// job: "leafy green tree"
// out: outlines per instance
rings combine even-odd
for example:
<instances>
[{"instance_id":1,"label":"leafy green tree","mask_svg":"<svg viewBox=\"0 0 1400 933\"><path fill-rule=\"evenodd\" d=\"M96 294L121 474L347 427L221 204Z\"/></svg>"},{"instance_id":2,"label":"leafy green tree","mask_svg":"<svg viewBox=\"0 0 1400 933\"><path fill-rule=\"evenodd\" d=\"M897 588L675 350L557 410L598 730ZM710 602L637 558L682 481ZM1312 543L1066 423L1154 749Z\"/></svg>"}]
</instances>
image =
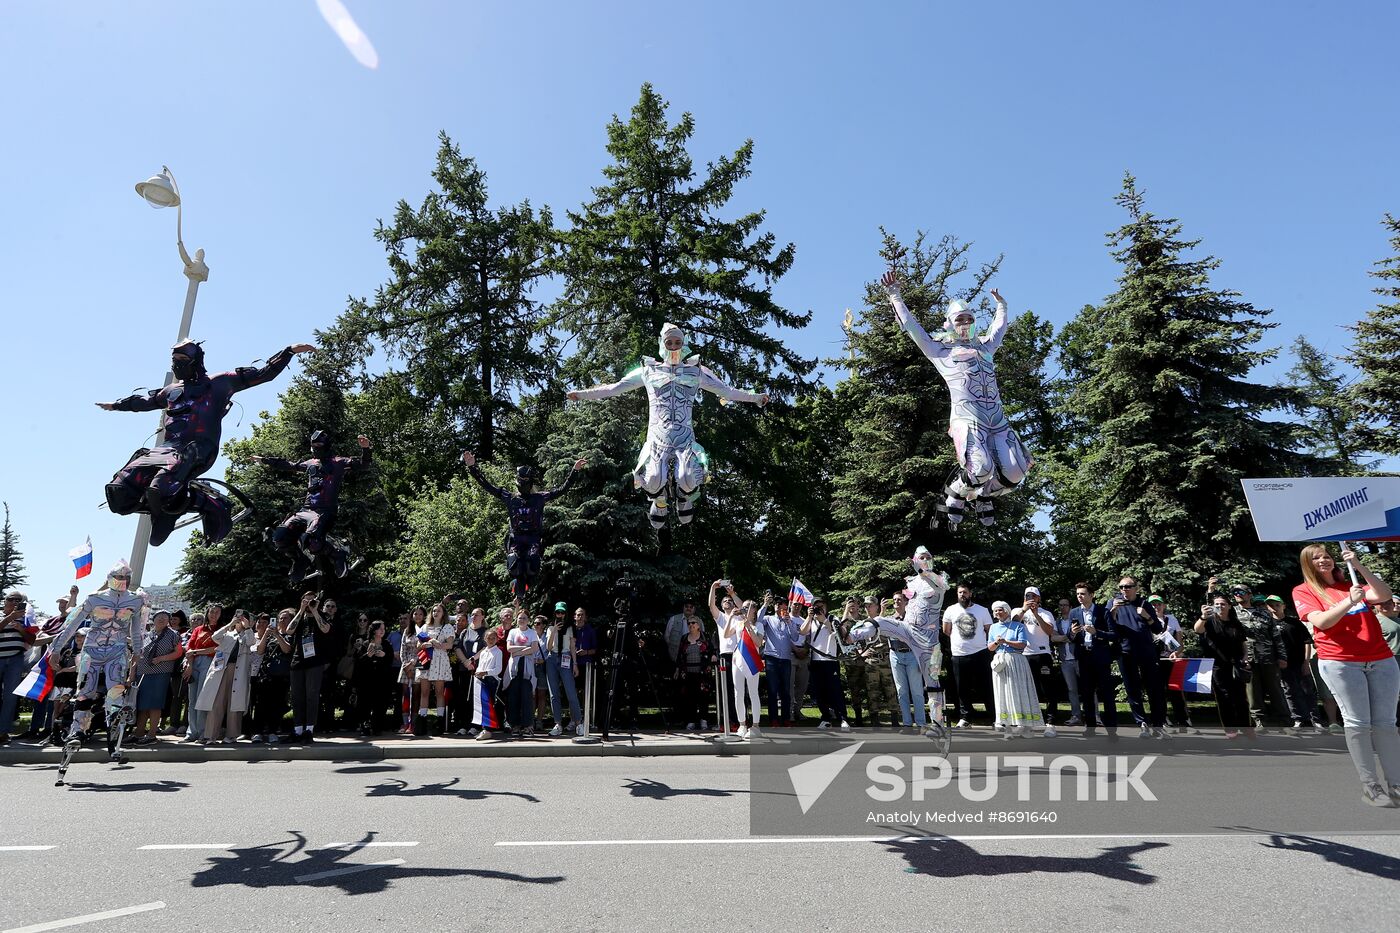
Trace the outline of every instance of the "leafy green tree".
<instances>
[{"instance_id":1,"label":"leafy green tree","mask_svg":"<svg viewBox=\"0 0 1400 933\"><path fill-rule=\"evenodd\" d=\"M5 516L3 526L0 526L0 592L6 591L10 588L27 584L27 575L25 571L23 557L19 549L19 537L12 527L9 507L7 501L3 504Z\"/></svg>"},{"instance_id":2,"label":"leafy green tree","mask_svg":"<svg viewBox=\"0 0 1400 933\"><path fill-rule=\"evenodd\" d=\"M1378 268L1370 273L1380 281L1374 290L1381 300L1353 329L1355 340L1351 355L1362 375L1350 388L1348 394L1359 415L1366 423L1366 448L1390 456L1400 455L1400 352L1400 219L1386 213L1383 223L1389 234L1393 255L1377 263Z\"/></svg>"},{"instance_id":3,"label":"leafy green tree","mask_svg":"<svg viewBox=\"0 0 1400 933\"><path fill-rule=\"evenodd\" d=\"M505 584L502 550L505 510L498 501L483 491L462 469L441 488L431 484L425 485L418 496L405 502L405 532L391 556L377 569L376 576L404 596L409 603L431 603L450 593L458 593L479 605L493 604ZM503 475L496 480L503 483L507 481Z\"/></svg>"},{"instance_id":4,"label":"leafy green tree","mask_svg":"<svg viewBox=\"0 0 1400 933\"><path fill-rule=\"evenodd\" d=\"M1296 550L1257 541L1239 481L1246 476L1306 475L1319 464L1300 450L1297 426L1274 416L1296 402L1293 389L1251 381L1251 374L1277 354L1258 345L1272 324L1267 315L1232 291L1211 287L1210 276L1220 262L1189 255L1200 242L1182 239L1179 222L1150 214L1130 174L1115 200L1128 214L1127 222L1107 238L1114 257L1123 266L1116 291L1098 305L1085 308L1060 335L1064 377L1059 386L1067 433L1080 443L1061 486L1055 490L1054 528L1088 547L1088 561L1107 581L1130 571L1153 589L1176 599L1198 594L1205 577L1217 572L1229 580L1281 582L1296 574Z\"/></svg>"}]
</instances>

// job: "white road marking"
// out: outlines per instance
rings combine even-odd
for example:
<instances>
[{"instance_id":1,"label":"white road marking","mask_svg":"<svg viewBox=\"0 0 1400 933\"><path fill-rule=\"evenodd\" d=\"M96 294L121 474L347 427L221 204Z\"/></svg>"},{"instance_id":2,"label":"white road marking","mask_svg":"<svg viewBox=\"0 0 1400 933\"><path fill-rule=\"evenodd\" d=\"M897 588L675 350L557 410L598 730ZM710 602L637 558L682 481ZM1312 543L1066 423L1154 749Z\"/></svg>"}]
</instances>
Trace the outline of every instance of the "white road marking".
<instances>
[{"instance_id":1,"label":"white road marking","mask_svg":"<svg viewBox=\"0 0 1400 933\"><path fill-rule=\"evenodd\" d=\"M377 867L386 867L404 864L405 859L392 859L376 862L356 865L352 865L307 875L295 876L294 880L298 883L304 883L358 872Z\"/></svg>"},{"instance_id":2,"label":"white road marking","mask_svg":"<svg viewBox=\"0 0 1400 933\"><path fill-rule=\"evenodd\" d=\"M151 850L228 850L234 848L235 844L216 843L218 844L153 844L140 846L138 851Z\"/></svg>"},{"instance_id":3,"label":"white road marking","mask_svg":"<svg viewBox=\"0 0 1400 933\"><path fill-rule=\"evenodd\" d=\"M9 845L5 846L0 846L0 851L44 851L56 848L54 845Z\"/></svg>"},{"instance_id":4,"label":"white road marking","mask_svg":"<svg viewBox=\"0 0 1400 933\"><path fill-rule=\"evenodd\" d=\"M38 933L99 921L166 908L166 903L157 901L125 908L116 909L70 918L11 928L0 933Z\"/></svg>"},{"instance_id":5,"label":"white road marking","mask_svg":"<svg viewBox=\"0 0 1400 933\"><path fill-rule=\"evenodd\" d=\"M620 846L752 845L850 843L933 842L944 840L964 842L987 841L1191 839L1269 837L1289 833L1249 832L1223 832L1219 833L1099 834L1041 834L904 836L752 837L725 838L585 840L540 840L496 841L495 847L573 847ZM1322 838L1337 838L1349 836L1386 836L1395 834L1384 832L1339 833L1313 834Z\"/></svg>"},{"instance_id":6,"label":"white road marking","mask_svg":"<svg viewBox=\"0 0 1400 933\"><path fill-rule=\"evenodd\" d=\"M314 848L318 850L343 849L355 849L371 847L414 847L418 845L418 841L372 841L360 843L349 843L335 842Z\"/></svg>"}]
</instances>

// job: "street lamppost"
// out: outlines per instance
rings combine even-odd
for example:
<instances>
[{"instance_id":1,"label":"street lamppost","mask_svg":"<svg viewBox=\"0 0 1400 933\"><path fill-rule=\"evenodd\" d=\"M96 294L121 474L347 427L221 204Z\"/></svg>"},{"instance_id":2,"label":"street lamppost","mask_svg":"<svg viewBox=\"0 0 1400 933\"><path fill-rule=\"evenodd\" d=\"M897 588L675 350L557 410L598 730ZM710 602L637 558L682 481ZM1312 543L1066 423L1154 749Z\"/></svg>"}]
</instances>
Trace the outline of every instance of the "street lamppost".
<instances>
[{"instance_id":1,"label":"street lamppost","mask_svg":"<svg viewBox=\"0 0 1400 933\"><path fill-rule=\"evenodd\" d=\"M204 249L197 249L192 259L183 243L181 198L176 181L167 166L162 166L162 172L136 184L134 189L148 204L157 209L173 206L177 207L177 245L188 283L177 343L184 341L189 335L199 285L208 280L209 270L204 261ZM152 529L151 516L141 514L130 560L132 575L130 586L134 589L140 585ZM159 446L164 440L163 427L157 434L154 446ZM174 379L174 372L167 372L164 385L169 385Z\"/></svg>"}]
</instances>

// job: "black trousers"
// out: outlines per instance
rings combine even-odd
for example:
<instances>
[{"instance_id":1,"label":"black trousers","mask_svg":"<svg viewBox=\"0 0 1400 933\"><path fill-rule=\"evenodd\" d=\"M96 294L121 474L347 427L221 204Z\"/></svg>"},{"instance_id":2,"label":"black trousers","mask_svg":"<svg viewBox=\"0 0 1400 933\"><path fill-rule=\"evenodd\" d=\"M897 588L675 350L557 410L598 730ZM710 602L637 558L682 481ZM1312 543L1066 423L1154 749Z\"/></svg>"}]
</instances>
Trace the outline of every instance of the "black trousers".
<instances>
[{"instance_id":1,"label":"black trousers","mask_svg":"<svg viewBox=\"0 0 1400 933\"><path fill-rule=\"evenodd\" d=\"M1246 687L1234 672L1232 665L1227 665L1216 662L1212 679L1212 687L1216 700L1222 726L1236 730L1254 725L1250 712Z\"/></svg>"},{"instance_id":2,"label":"black trousers","mask_svg":"<svg viewBox=\"0 0 1400 933\"><path fill-rule=\"evenodd\" d=\"M1143 656L1124 654L1119 662L1130 707L1135 720L1140 725L1149 725L1154 728L1162 728L1166 725L1165 706L1165 682L1156 655ZM1145 690L1150 713L1144 710L1143 695Z\"/></svg>"},{"instance_id":3,"label":"black trousers","mask_svg":"<svg viewBox=\"0 0 1400 933\"><path fill-rule=\"evenodd\" d=\"M1170 705L1170 722L1175 727L1187 727L1191 725L1189 712L1183 691L1171 689L1165 686L1169 681L1174 661L1163 657L1159 662L1160 673L1164 687L1166 698Z\"/></svg>"},{"instance_id":4,"label":"black trousers","mask_svg":"<svg viewBox=\"0 0 1400 933\"><path fill-rule=\"evenodd\" d=\"M839 662L833 659L821 659L815 656L811 659L809 669L812 688L822 719L830 723L832 727L838 727L845 718L846 705L839 676Z\"/></svg>"},{"instance_id":5,"label":"black trousers","mask_svg":"<svg viewBox=\"0 0 1400 933\"><path fill-rule=\"evenodd\" d=\"M1043 720L1049 726L1053 721L1053 713L1058 709L1058 682L1063 682L1053 664L1053 655L1047 653L1040 655L1025 655L1030 668L1038 699L1044 709Z\"/></svg>"},{"instance_id":6,"label":"black trousers","mask_svg":"<svg viewBox=\"0 0 1400 933\"><path fill-rule=\"evenodd\" d=\"M990 719L993 714L993 707L991 685L990 652L980 651L972 655L952 657L953 678L957 689L955 701L959 720L973 720L973 702L981 702Z\"/></svg>"},{"instance_id":7,"label":"black trousers","mask_svg":"<svg viewBox=\"0 0 1400 933\"><path fill-rule=\"evenodd\" d=\"M1112 670L1112 657L1106 650L1085 650L1081 648L1079 652L1079 679L1083 719L1087 728L1101 725L1110 729L1116 729L1118 722L1116 703L1116 686Z\"/></svg>"}]
</instances>

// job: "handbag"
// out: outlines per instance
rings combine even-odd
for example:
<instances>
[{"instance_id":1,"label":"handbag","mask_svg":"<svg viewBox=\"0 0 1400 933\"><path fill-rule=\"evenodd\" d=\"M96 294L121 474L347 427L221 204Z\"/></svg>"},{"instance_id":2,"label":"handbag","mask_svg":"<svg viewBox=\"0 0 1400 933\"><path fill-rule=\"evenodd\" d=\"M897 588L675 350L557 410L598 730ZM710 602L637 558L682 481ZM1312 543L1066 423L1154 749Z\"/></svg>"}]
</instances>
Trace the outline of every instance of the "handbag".
<instances>
[{"instance_id":1,"label":"handbag","mask_svg":"<svg viewBox=\"0 0 1400 933\"><path fill-rule=\"evenodd\" d=\"M1005 672L1009 666L1009 652L999 650L994 653L991 663L991 670L995 672Z\"/></svg>"}]
</instances>

